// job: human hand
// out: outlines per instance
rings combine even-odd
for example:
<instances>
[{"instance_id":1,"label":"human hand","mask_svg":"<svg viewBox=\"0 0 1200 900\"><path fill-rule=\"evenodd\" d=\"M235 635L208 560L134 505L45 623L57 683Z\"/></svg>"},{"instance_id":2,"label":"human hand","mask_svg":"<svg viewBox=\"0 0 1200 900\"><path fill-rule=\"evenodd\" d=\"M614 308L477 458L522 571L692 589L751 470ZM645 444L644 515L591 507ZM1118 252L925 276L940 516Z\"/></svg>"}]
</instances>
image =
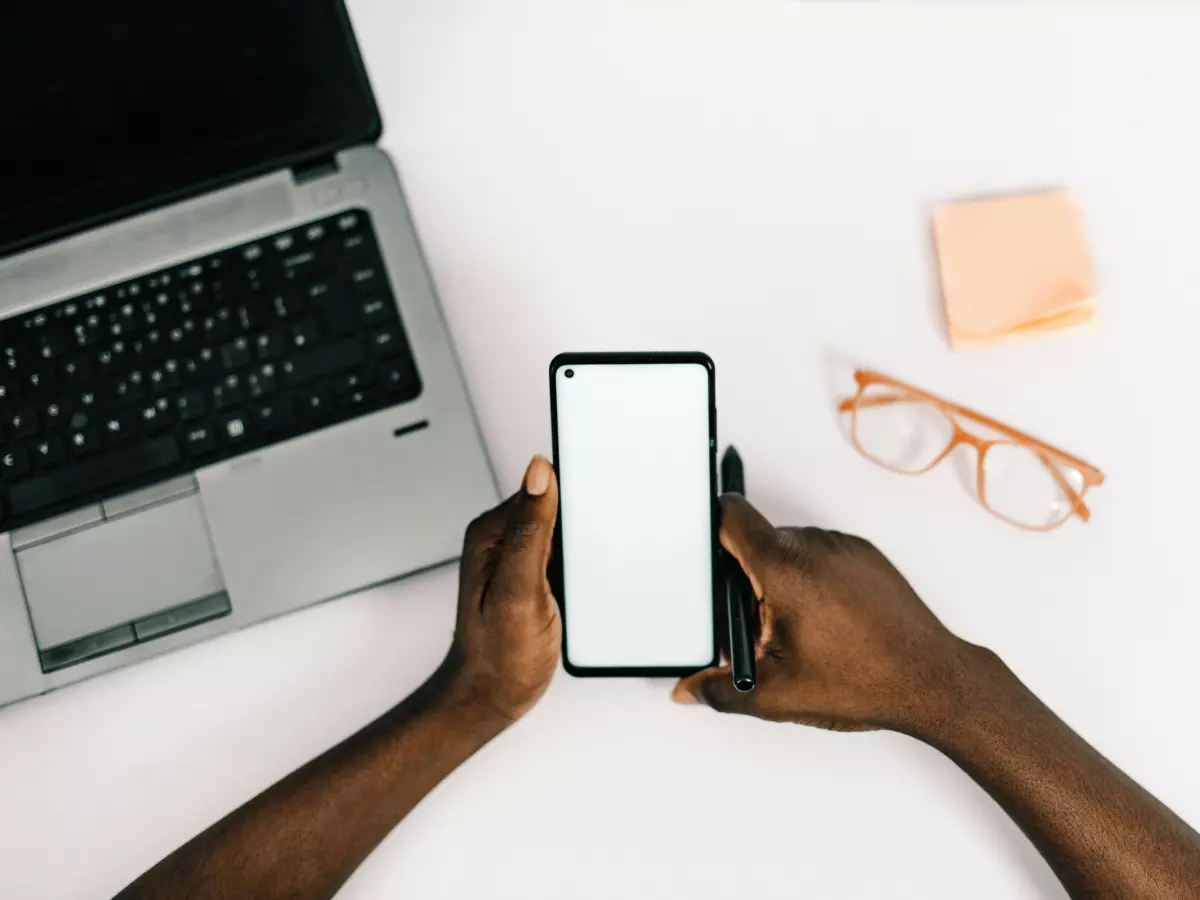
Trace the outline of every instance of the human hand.
<instances>
[{"instance_id":1,"label":"human hand","mask_svg":"<svg viewBox=\"0 0 1200 900\"><path fill-rule=\"evenodd\" d=\"M759 599L758 682L753 692L741 693L734 688L728 666L709 669L680 680L672 696L681 703L704 703L715 709L845 731L885 728L919 734L933 728L952 711L955 695L974 656L983 651L953 636L923 603L903 577L873 545L859 538L815 528L775 528L740 495L723 496L721 542L745 570Z\"/></svg>"},{"instance_id":2,"label":"human hand","mask_svg":"<svg viewBox=\"0 0 1200 900\"><path fill-rule=\"evenodd\" d=\"M561 626L558 610L546 576L557 512L558 492L552 464L540 455L530 463L520 491L471 523L466 532L460 572L458 615L454 641L443 668L451 685L473 702L478 703L502 717L507 725L527 712L544 693L556 669L561 643Z\"/></svg>"}]
</instances>

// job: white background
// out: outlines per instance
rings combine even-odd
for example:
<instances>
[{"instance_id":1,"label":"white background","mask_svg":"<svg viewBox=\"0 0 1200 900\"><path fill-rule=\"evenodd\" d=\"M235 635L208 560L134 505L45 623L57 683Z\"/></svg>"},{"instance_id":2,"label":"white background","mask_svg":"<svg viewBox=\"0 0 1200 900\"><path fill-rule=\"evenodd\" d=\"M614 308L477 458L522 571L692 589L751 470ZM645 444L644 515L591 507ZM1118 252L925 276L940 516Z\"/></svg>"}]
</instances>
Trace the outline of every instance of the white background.
<instances>
[{"instance_id":1,"label":"white background","mask_svg":"<svg viewBox=\"0 0 1200 900\"><path fill-rule=\"evenodd\" d=\"M530 454L550 448L546 363L562 349L704 348L717 360L721 434L743 450L751 498L778 522L817 522L874 538L952 628L993 648L1066 719L1186 818L1200 824L1195 688L1200 680L1200 618L1194 565L1200 492L1195 351L1200 297L1200 134L1194 110L1200 91L1200 5L1180 2L907 3L417 0L352 0L352 10L387 124L385 143L399 161L492 456L507 488L515 487ZM539 708L430 795L345 887L344 898L696 898L722 895L823 898L1059 898L1063 894L1017 830L968 780L932 751L896 734L842 735L735 719L668 703L668 683L572 680L560 674ZM0 897L20 899L105 897L194 833L398 701L439 661L451 634L456 573L450 568L231 636L0 711ZM943 341L928 227L931 205L945 199L1047 185L1073 187L1085 211L1103 293L1095 329L1038 342L953 354ZM832 410L861 362L981 409L1096 462L1110 479L1093 497L1095 520L1044 537L1015 531L978 510L952 466L909 480L869 465L846 444Z\"/></svg>"},{"instance_id":2,"label":"white background","mask_svg":"<svg viewBox=\"0 0 1200 900\"><path fill-rule=\"evenodd\" d=\"M713 517L711 474L709 370L700 364L579 364L556 370L558 440L556 461L561 478L564 625L567 661L578 667L701 667L712 664L714 652Z\"/></svg>"}]
</instances>

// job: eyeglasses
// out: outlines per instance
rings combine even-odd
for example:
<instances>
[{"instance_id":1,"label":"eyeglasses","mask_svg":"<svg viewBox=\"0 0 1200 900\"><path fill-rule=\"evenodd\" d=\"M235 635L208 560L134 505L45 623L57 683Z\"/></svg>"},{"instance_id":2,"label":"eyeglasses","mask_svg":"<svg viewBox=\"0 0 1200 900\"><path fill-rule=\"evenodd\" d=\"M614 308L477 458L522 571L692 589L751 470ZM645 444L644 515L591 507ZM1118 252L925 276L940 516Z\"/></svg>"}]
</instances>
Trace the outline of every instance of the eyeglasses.
<instances>
[{"instance_id":1,"label":"eyeglasses","mask_svg":"<svg viewBox=\"0 0 1200 900\"><path fill-rule=\"evenodd\" d=\"M1090 488L1102 485L1105 475L1094 466L992 419L870 370L858 370L854 375L859 389L854 397L841 402L840 411L851 414L851 438L858 451L873 462L898 473L916 475L929 471L961 444L971 445L977 452L976 492L983 506L998 517L1018 527L1036 531L1050 531L1074 514L1086 523L1091 514L1083 499ZM963 429L960 422L977 424L1001 436L996 439L986 439Z\"/></svg>"}]
</instances>

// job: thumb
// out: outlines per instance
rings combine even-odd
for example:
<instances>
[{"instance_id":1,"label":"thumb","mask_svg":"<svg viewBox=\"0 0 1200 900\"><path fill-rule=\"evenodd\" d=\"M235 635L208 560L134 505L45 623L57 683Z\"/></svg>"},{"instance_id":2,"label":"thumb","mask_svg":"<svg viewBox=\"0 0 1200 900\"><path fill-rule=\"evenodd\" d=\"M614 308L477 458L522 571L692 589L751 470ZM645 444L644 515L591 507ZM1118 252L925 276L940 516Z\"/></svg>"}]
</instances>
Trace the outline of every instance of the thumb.
<instances>
[{"instance_id":1,"label":"thumb","mask_svg":"<svg viewBox=\"0 0 1200 900\"><path fill-rule=\"evenodd\" d=\"M551 551L558 504L558 489L552 464L544 456L535 456L527 469L521 489L508 502L493 584L510 596L529 596L539 594L544 584Z\"/></svg>"},{"instance_id":2,"label":"thumb","mask_svg":"<svg viewBox=\"0 0 1200 900\"><path fill-rule=\"evenodd\" d=\"M768 520L740 494L726 494L721 497L721 522L720 539L722 544L737 561L750 580L756 596L761 600L764 593L763 579L766 569L778 551L779 539L776 530Z\"/></svg>"},{"instance_id":3,"label":"thumb","mask_svg":"<svg viewBox=\"0 0 1200 900\"><path fill-rule=\"evenodd\" d=\"M675 702L683 704L704 704L719 712L727 713L754 714L753 702L754 696L753 692L742 692L737 690L733 682L730 666L721 666L707 669L681 679L673 689L672 698Z\"/></svg>"}]
</instances>

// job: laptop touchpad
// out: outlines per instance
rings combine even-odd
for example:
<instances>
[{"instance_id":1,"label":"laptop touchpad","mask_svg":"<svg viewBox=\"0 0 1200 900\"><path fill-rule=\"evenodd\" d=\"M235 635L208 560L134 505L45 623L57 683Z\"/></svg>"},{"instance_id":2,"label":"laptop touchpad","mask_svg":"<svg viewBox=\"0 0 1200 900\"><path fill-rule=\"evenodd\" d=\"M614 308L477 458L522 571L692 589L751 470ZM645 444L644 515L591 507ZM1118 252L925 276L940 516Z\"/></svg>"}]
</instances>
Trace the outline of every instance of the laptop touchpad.
<instances>
[{"instance_id":1,"label":"laptop touchpad","mask_svg":"<svg viewBox=\"0 0 1200 900\"><path fill-rule=\"evenodd\" d=\"M86 529L18 552L17 561L39 648L44 649L136 621L153 614L224 591L224 582L216 561L199 496L193 495L111 520Z\"/></svg>"}]
</instances>

